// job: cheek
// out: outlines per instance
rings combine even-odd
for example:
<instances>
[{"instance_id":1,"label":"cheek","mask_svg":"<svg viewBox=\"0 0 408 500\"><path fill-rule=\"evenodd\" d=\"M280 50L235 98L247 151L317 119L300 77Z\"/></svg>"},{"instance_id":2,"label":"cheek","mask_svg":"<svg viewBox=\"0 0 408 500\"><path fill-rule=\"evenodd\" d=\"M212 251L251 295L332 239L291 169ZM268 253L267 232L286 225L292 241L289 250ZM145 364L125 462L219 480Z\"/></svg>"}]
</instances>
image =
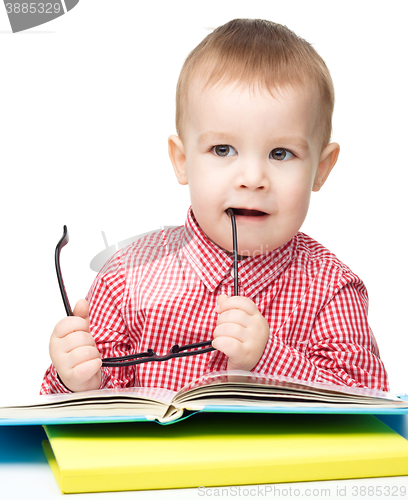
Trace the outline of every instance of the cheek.
<instances>
[{"instance_id":1,"label":"cheek","mask_svg":"<svg viewBox=\"0 0 408 500\"><path fill-rule=\"evenodd\" d=\"M189 184L190 194L191 203L201 210L205 210L212 206L217 199L218 198L217 193L217 186L214 186L214 183L204 176L194 179L193 178Z\"/></svg>"},{"instance_id":2,"label":"cheek","mask_svg":"<svg viewBox=\"0 0 408 500\"><path fill-rule=\"evenodd\" d=\"M225 191L225 181L222 177L221 173L210 165L204 163L196 162L193 168L189 169L188 182L190 190L191 202L198 204L202 207L208 206L222 202L222 196Z\"/></svg>"},{"instance_id":3,"label":"cheek","mask_svg":"<svg viewBox=\"0 0 408 500\"><path fill-rule=\"evenodd\" d=\"M293 175L283 179L281 179L280 187L279 191L280 191L281 198L287 200L288 202L292 202L296 200L302 200L309 199L311 194L312 188L312 184L310 176L302 175Z\"/></svg>"},{"instance_id":4,"label":"cheek","mask_svg":"<svg viewBox=\"0 0 408 500\"><path fill-rule=\"evenodd\" d=\"M282 189L280 203L281 209L285 211L289 215L301 218L305 216L309 206L311 195L311 188L310 181L305 179L299 179L288 184L285 190Z\"/></svg>"}]
</instances>

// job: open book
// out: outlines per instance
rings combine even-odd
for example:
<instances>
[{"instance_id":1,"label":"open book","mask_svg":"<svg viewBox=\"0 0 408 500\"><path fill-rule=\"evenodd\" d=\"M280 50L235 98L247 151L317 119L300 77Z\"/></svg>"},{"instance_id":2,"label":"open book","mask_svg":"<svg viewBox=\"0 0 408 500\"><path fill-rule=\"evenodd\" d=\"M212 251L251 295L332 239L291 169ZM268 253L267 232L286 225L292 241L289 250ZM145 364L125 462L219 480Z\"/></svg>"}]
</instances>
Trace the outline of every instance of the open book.
<instances>
[{"instance_id":1,"label":"open book","mask_svg":"<svg viewBox=\"0 0 408 500\"><path fill-rule=\"evenodd\" d=\"M162 423L170 423L186 417L192 413L203 411L217 412L300 413L367 413L372 414L391 413L408 414L408 402L388 393L371 389L355 388L304 381L281 376L270 376L237 370L214 372L203 376L184 387L177 392L161 388L138 387L123 389L108 389L68 394L56 394L36 397L35 400L0 407L0 425L22 424L42 424L76 422L108 422L146 420L156 420Z\"/></svg>"}]
</instances>

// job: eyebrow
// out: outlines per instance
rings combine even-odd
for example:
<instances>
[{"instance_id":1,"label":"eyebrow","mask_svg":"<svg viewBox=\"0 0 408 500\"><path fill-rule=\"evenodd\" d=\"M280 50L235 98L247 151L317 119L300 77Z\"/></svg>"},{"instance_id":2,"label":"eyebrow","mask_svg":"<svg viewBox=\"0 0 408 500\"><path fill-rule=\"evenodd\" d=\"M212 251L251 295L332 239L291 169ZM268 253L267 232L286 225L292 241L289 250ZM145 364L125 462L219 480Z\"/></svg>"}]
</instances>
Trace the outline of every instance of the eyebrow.
<instances>
[{"instance_id":1,"label":"eyebrow","mask_svg":"<svg viewBox=\"0 0 408 500\"><path fill-rule=\"evenodd\" d=\"M211 132L205 132L201 134L198 138L198 143L201 144L210 141L234 141L236 137L232 134L221 132L209 131Z\"/></svg>"},{"instance_id":2,"label":"eyebrow","mask_svg":"<svg viewBox=\"0 0 408 500\"><path fill-rule=\"evenodd\" d=\"M273 142L279 147L280 146L291 145L300 149L306 152L310 152L310 147L308 141L302 137L292 136L281 136L283 137L272 138ZM220 142L224 141L228 144L228 141L235 141L235 135L223 132L210 131L202 133L198 138L199 145L208 141L213 142Z\"/></svg>"},{"instance_id":3,"label":"eyebrow","mask_svg":"<svg viewBox=\"0 0 408 500\"><path fill-rule=\"evenodd\" d=\"M310 151L310 146L308 141L302 137L290 136L287 136L283 137L273 138L273 140L276 144L280 144L283 146L288 145L292 145L303 150L303 151L308 152Z\"/></svg>"}]
</instances>

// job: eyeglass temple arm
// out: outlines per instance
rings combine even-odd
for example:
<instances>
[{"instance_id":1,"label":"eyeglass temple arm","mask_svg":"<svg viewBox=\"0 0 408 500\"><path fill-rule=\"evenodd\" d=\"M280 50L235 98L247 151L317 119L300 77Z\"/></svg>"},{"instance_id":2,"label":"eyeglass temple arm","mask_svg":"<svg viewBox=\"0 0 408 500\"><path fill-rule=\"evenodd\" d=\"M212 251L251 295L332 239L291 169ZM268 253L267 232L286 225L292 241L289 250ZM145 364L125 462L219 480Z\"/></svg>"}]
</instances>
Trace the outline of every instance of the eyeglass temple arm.
<instances>
[{"instance_id":1,"label":"eyeglass temple arm","mask_svg":"<svg viewBox=\"0 0 408 500\"><path fill-rule=\"evenodd\" d=\"M68 298L65 288L60 266L60 257L61 249L67 244L69 240L69 236L66 224L63 227L63 235L56 247L55 254L55 262L56 270L59 286L67 316L73 316L73 314Z\"/></svg>"},{"instance_id":2,"label":"eyeglass temple arm","mask_svg":"<svg viewBox=\"0 0 408 500\"><path fill-rule=\"evenodd\" d=\"M238 260L237 237L237 233L235 217L233 210L230 207L227 211L231 219L232 228L233 246L233 258L234 280L234 296L239 296L238 279Z\"/></svg>"}]
</instances>

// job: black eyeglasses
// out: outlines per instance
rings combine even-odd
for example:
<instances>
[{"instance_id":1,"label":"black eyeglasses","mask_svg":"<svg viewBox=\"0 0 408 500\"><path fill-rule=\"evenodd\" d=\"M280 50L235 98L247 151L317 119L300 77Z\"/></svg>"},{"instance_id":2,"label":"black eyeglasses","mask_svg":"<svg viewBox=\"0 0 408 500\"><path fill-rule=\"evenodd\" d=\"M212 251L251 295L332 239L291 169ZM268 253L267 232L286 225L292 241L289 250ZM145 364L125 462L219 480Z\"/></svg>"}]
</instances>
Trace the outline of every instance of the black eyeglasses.
<instances>
[{"instance_id":1,"label":"black eyeglasses","mask_svg":"<svg viewBox=\"0 0 408 500\"><path fill-rule=\"evenodd\" d=\"M122 367L140 364L148 362L158 362L165 361L172 358L176 358L203 354L215 350L212 346L212 340L203 342L181 346L177 344L173 346L168 353L162 356L157 355L151 348L145 352L112 358L104 358L102 361L102 366L111 367ZM69 241L68 227L64 225L63 230L63 235L56 247L55 256L55 262L58 281L63 301L67 316L73 316L73 314L64 285L60 265L60 256L61 250ZM232 209L228 209L228 213L231 219L233 242L233 257L234 279L234 295L238 296L238 260L236 223L234 213Z\"/></svg>"}]
</instances>

